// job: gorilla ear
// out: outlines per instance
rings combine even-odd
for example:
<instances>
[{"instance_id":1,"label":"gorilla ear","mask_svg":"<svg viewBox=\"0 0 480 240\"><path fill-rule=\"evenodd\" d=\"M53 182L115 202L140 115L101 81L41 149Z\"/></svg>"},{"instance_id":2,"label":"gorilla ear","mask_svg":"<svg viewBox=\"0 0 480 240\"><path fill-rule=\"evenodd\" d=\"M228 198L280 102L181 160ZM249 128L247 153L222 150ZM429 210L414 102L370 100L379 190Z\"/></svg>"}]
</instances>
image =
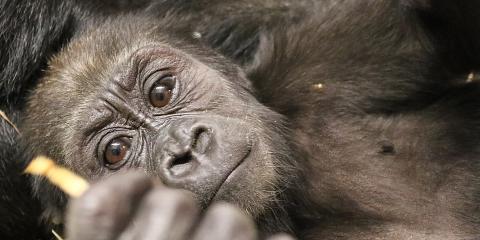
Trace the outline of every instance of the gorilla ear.
<instances>
[{"instance_id":1,"label":"gorilla ear","mask_svg":"<svg viewBox=\"0 0 480 240\"><path fill-rule=\"evenodd\" d=\"M463 0L459 1L451 0L402 0L404 6L414 11L418 21L425 30L432 43L435 50L446 63L451 66L454 71L459 73L463 73L474 70L480 70L480 1L476 0Z\"/></svg>"}]
</instances>

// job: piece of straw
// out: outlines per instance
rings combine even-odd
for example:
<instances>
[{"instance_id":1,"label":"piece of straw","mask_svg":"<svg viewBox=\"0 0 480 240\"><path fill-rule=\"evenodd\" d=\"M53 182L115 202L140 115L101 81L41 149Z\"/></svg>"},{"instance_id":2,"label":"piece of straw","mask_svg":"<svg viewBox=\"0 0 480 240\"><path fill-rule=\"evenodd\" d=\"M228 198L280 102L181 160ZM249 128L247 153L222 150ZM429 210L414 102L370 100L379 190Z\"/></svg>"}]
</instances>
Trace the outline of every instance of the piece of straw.
<instances>
[{"instance_id":1,"label":"piece of straw","mask_svg":"<svg viewBox=\"0 0 480 240\"><path fill-rule=\"evenodd\" d=\"M79 197L87 190L89 186L88 182L79 176L67 169L56 165L54 161L44 156L40 156L35 158L34 158L25 170L25 172L34 175L44 176L51 182L72 197Z\"/></svg>"},{"instance_id":2,"label":"piece of straw","mask_svg":"<svg viewBox=\"0 0 480 240\"><path fill-rule=\"evenodd\" d=\"M52 229L51 231L54 236L57 240L63 240L65 239L61 237L56 231Z\"/></svg>"},{"instance_id":3,"label":"piece of straw","mask_svg":"<svg viewBox=\"0 0 480 240\"><path fill-rule=\"evenodd\" d=\"M12 126L17 133L20 134L20 132L18 128L16 126L8 117L4 112L0 110L0 117L6 121L10 126Z\"/></svg>"}]
</instances>

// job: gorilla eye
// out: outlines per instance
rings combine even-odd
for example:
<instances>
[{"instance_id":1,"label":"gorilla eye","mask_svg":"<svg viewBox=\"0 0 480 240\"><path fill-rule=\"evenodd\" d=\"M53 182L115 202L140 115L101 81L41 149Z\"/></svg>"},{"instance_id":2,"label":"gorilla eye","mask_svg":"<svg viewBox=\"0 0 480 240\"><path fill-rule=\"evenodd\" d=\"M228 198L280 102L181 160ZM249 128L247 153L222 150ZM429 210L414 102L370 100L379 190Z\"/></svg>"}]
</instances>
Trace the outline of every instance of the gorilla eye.
<instances>
[{"instance_id":1,"label":"gorilla eye","mask_svg":"<svg viewBox=\"0 0 480 240\"><path fill-rule=\"evenodd\" d=\"M149 100L150 102L153 106L158 108L166 106L170 101L173 95L173 89L175 85L175 79L173 76L169 75L164 77L154 83L149 92Z\"/></svg>"},{"instance_id":2,"label":"gorilla eye","mask_svg":"<svg viewBox=\"0 0 480 240\"><path fill-rule=\"evenodd\" d=\"M120 162L124 160L127 156L129 152L131 145L131 139L126 137L119 137L121 138L116 138L110 141L106 147L104 154L104 160L107 165L112 165Z\"/></svg>"}]
</instances>

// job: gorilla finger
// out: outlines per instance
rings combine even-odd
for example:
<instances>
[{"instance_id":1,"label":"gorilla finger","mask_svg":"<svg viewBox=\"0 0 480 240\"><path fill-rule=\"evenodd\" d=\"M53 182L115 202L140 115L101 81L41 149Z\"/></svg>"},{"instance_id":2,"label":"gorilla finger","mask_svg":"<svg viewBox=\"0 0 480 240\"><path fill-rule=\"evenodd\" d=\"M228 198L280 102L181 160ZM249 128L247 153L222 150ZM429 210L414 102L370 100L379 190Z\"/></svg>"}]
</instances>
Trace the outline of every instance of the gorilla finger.
<instances>
[{"instance_id":1,"label":"gorilla finger","mask_svg":"<svg viewBox=\"0 0 480 240\"><path fill-rule=\"evenodd\" d=\"M215 205L207 211L206 215L194 235L194 240L223 240L227 239L232 240L253 240L257 239L257 231L254 222L237 208L223 203Z\"/></svg>"},{"instance_id":2,"label":"gorilla finger","mask_svg":"<svg viewBox=\"0 0 480 240\"><path fill-rule=\"evenodd\" d=\"M120 234L130 221L133 209L153 184L149 178L143 174L138 172L131 172L113 175L105 180L92 185L90 189L81 197L72 201L69 206L67 214L67 224L66 233L69 240L85 239L94 240L101 240L114 239Z\"/></svg>"},{"instance_id":3,"label":"gorilla finger","mask_svg":"<svg viewBox=\"0 0 480 240\"><path fill-rule=\"evenodd\" d=\"M147 195L142 201L138 211L135 216L135 224L130 227L120 239L136 239L177 240L186 239L198 218L200 210L195 201L193 195L189 192L181 190L176 190L161 188L156 188Z\"/></svg>"},{"instance_id":4,"label":"gorilla finger","mask_svg":"<svg viewBox=\"0 0 480 240\"><path fill-rule=\"evenodd\" d=\"M268 240L293 240L297 239L291 236L292 235L284 234L277 234L272 236L268 238L266 239Z\"/></svg>"}]
</instances>

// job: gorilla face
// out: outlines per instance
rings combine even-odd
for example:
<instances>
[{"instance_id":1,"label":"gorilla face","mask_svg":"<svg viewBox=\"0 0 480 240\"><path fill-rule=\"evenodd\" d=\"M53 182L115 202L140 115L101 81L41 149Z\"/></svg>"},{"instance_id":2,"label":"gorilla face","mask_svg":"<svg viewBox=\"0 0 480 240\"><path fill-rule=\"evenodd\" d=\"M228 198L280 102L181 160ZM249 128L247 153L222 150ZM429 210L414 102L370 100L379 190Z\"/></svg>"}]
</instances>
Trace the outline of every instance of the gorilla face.
<instances>
[{"instance_id":1,"label":"gorilla face","mask_svg":"<svg viewBox=\"0 0 480 240\"><path fill-rule=\"evenodd\" d=\"M148 19L127 19L109 22L75 40L50 62L50 67L39 87L32 93L27 111L28 115L23 123L25 135L39 153L48 155L88 179L95 180L125 169L140 168L152 176L159 177L166 185L189 190L195 193L202 206L207 206L211 201L224 200L236 203L255 217L261 214L280 198L281 188L287 188L286 184L280 184L280 177L293 168L285 153L289 152L280 116L257 102L248 83L240 69L226 60L206 50L187 44L188 39L167 35L164 30L147 23ZM54 207L63 207L64 201L60 194L52 194L53 189L38 178L35 184L36 190L46 203L56 203Z\"/></svg>"}]
</instances>

